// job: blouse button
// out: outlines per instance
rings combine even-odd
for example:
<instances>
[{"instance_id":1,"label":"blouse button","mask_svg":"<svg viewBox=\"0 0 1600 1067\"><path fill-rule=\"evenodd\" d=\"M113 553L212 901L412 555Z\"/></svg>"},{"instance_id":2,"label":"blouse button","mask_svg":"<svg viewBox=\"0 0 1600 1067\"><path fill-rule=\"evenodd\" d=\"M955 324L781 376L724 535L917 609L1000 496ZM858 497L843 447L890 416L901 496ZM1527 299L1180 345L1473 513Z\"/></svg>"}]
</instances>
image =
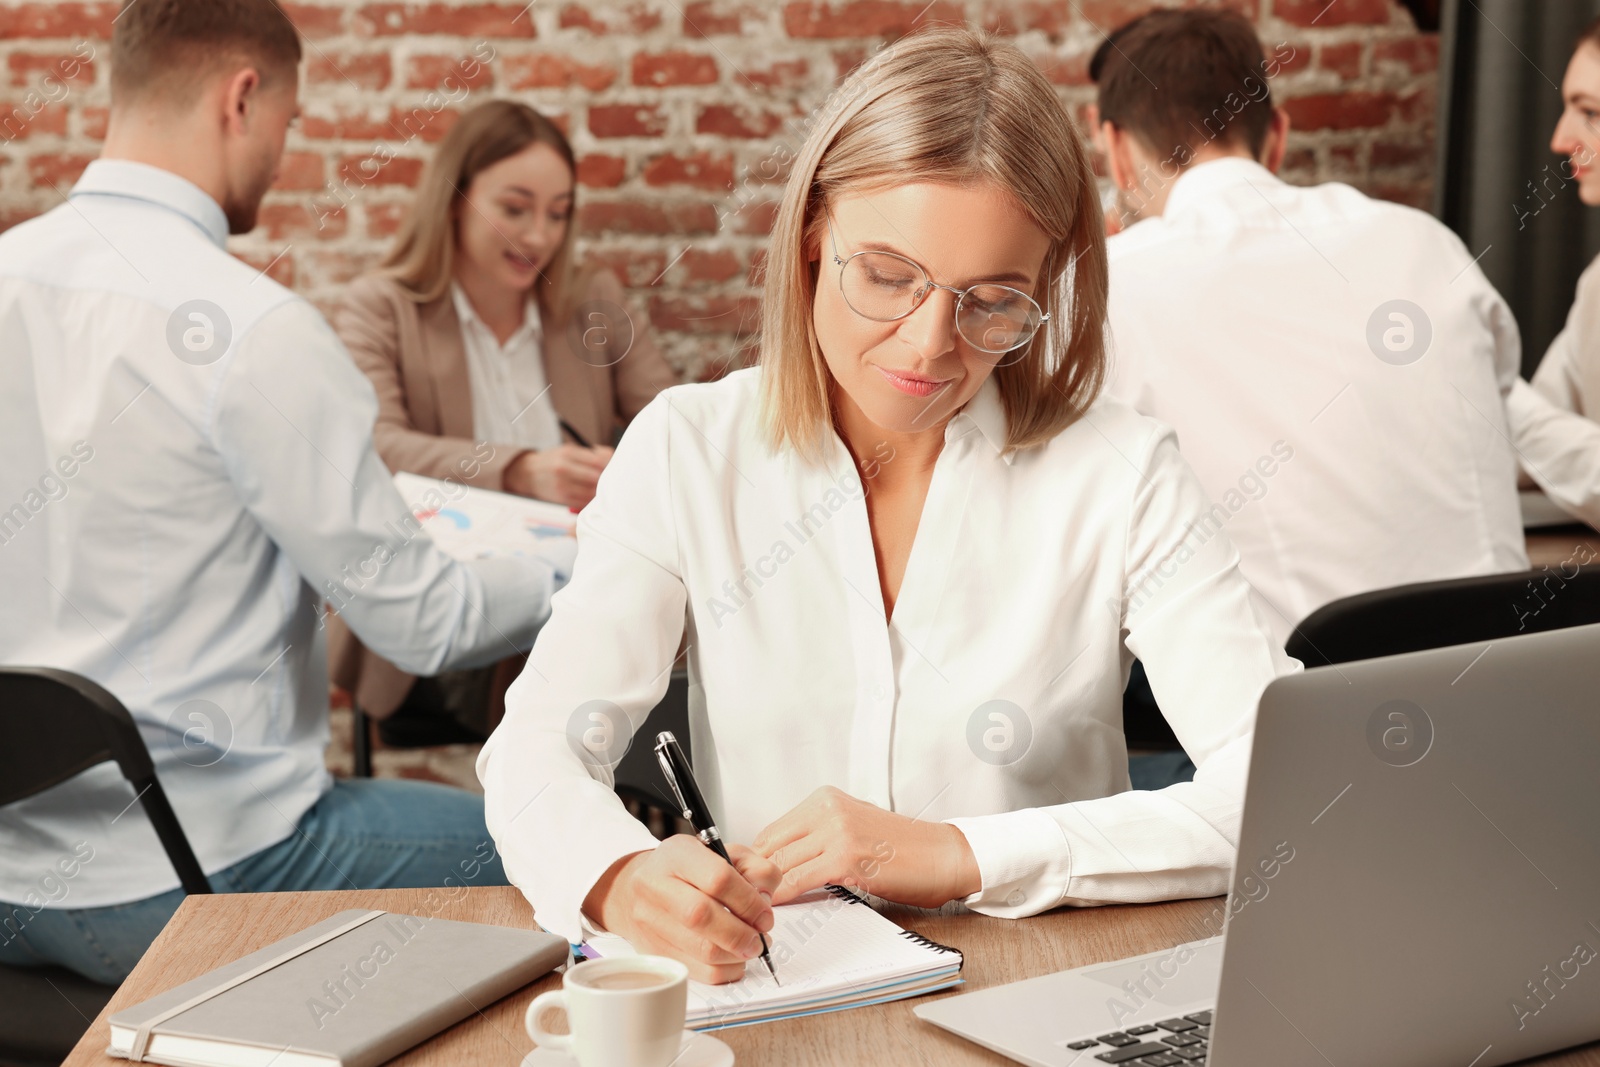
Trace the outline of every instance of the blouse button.
<instances>
[{"instance_id":1,"label":"blouse button","mask_svg":"<svg viewBox=\"0 0 1600 1067\"><path fill-rule=\"evenodd\" d=\"M884 686L879 684L874 687L874 695L879 699L885 698L886 690Z\"/></svg>"},{"instance_id":2,"label":"blouse button","mask_svg":"<svg viewBox=\"0 0 1600 1067\"><path fill-rule=\"evenodd\" d=\"M1026 898L1024 893L1020 890L1014 890L1008 896L1006 901L1009 906L1018 906L1022 905Z\"/></svg>"}]
</instances>

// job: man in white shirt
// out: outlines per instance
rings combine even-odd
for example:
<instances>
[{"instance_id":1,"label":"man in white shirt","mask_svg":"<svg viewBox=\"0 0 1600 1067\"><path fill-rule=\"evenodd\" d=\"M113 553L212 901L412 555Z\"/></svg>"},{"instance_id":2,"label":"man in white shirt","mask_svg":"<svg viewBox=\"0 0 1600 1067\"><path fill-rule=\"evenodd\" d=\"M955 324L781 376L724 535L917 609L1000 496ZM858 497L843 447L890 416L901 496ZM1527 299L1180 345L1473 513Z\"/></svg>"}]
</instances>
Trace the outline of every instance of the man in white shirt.
<instances>
[{"instance_id":1,"label":"man in white shirt","mask_svg":"<svg viewBox=\"0 0 1600 1067\"><path fill-rule=\"evenodd\" d=\"M1100 89L1098 127L1126 227L1109 241L1113 394L1176 428L1182 450L1215 503L1201 524L1226 529L1242 555L1242 571L1272 608L1275 633L1283 641L1306 615L1334 600L1376 588L1527 568L1515 486L1518 448L1540 480L1560 416L1518 379L1519 338L1511 312L1452 232L1423 212L1366 197L1345 184L1293 187L1275 177L1289 127L1286 113L1272 107L1269 80L1290 57L1281 49L1266 58L1249 22L1232 12L1196 10L1154 12L1119 31L1092 65Z\"/></svg>"},{"instance_id":2,"label":"man in white shirt","mask_svg":"<svg viewBox=\"0 0 1600 1067\"><path fill-rule=\"evenodd\" d=\"M3 663L61 667L101 683L131 710L199 863L218 891L453 886L505 880L477 796L418 781L332 782L322 763L329 732L322 601L330 597L366 645L418 674L492 661L530 646L568 565L512 558L464 564L444 557L420 531L373 448L374 392L313 307L224 251L227 234L251 230L297 109L298 36L272 0L143 0L123 7L113 37L112 116L104 152L56 209L0 236L0 579L8 600L0 624ZM108 762L0 811L0 963L60 963L105 982L120 981L179 902L178 879L128 785Z\"/></svg>"}]
</instances>

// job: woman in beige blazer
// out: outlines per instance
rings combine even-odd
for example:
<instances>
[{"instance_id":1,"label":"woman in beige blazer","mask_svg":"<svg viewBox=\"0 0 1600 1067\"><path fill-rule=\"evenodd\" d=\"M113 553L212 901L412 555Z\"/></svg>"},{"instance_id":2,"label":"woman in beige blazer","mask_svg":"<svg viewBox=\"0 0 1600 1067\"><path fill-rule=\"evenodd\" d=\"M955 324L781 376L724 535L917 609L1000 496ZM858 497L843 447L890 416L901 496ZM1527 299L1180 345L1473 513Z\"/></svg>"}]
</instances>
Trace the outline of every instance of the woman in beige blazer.
<instances>
[{"instance_id":1,"label":"woman in beige blazer","mask_svg":"<svg viewBox=\"0 0 1600 1067\"><path fill-rule=\"evenodd\" d=\"M511 101L491 101L466 112L450 130L427 167L393 247L378 270L353 282L333 318L334 327L375 388L379 404L374 443L390 469L525 495L580 508L590 499L616 439L631 418L676 378L651 339L644 318L629 308L618 279L608 269L578 269L572 255L575 167L572 149L558 128L531 108ZM415 679L368 652L335 619L329 647L333 680L352 692L359 708L382 720L406 700ZM482 672L450 681L451 692L502 693L512 665L503 665L495 685Z\"/></svg>"}]
</instances>

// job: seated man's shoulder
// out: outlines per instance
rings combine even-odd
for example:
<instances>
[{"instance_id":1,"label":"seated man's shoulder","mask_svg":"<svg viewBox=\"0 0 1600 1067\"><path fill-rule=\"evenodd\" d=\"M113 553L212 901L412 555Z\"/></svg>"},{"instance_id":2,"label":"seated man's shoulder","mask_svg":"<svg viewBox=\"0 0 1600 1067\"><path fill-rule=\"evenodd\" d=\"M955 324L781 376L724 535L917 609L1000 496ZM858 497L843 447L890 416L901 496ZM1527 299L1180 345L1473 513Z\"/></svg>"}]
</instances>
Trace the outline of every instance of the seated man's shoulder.
<instances>
[{"instance_id":1,"label":"seated man's shoulder","mask_svg":"<svg viewBox=\"0 0 1600 1067\"><path fill-rule=\"evenodd\" d=\"M1429 238L1442 241L1460 243L1453 231L1430 213L1405 204L1372 196L1344 182L1326 182L1319 185L1304 187L1305 194L1319 199L1332 217L1333 224L1356 240L1367 234L1381 237L1384 243L1377 247L1387 247L1397 239Z\"/></svg>"},{"instance_id":2,"label":"seated man's shoulder","mask_svg":"<svg viewBox=\"0 0 1600 1067\"><path fill-rule=\"evenodd\" d=\"M303 315L316 316L315 309L303 297L271 278L264 270L202 241L194 255L176 270L169 272L157 282L156 301L177 311L199 300L213 303L225 314L234 337L241 337L265 322L269 324L278 317L272 313L285 312L297 319Z\"/></svg>"},{"instance_id":3,"label":"seated man's shoulder","mask_svg":"<svg viewBox=\"0 0 1600 1067\"><path fill-rule=\"evenodd\" d=\"M178 224L161 230L156 248L122 247L96 232L93 221L66 205L0 235L0 255L11 269L7 272L62 289L116 292L163 316L176 315L184 322L194 313L202 315L210 327L240 337L276 309L307 302L266 273L270 263L253 264L213 244L195 227Z\"/></svg>"},{"instance_id":4,"label":"seated man's shoulder","mask_svg":"<svg viewBox=\"0 0 1600 1067\"><path fill-rule=\"evenodd\" d=\"M16 222L0 234L0 253L4 254L0 263L13 268L17 267L19 258L42 250L46 244L52 240L57 224L57 211L50 211ZM63 204L59 210L67 209L67 205Z\"/></svg>"},{"instance_id":5,"label":"seated man's shoulder","mask_svg":"<svg viewBox=\"0 0 1600 1067\"><path fill-rule=\"evenodd\" d=\"M1115 264L1120 260L1134 259L1143 254L1169 246L1174 241L1183 239L1162 216L1154 216L1139 221L1108 237L1106 243L1108 263Z\"/></svg>"}]
</instances>

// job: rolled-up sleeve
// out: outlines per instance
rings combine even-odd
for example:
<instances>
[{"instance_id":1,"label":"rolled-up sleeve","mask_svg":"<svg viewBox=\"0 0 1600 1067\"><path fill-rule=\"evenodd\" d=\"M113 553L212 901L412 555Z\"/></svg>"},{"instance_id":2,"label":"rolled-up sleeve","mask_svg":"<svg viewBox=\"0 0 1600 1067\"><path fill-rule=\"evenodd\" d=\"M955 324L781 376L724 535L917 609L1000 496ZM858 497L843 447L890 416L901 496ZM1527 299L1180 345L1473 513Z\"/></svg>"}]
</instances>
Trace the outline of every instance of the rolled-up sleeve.
<instances>
[{"instance_id":1,"label":"rolled-up sleeve","mask_svg":"<svg viewBox=\"0 0 1600 1067\"><path fill-rule=\"evenodd\" d=\"M218 379L207 428L243 504L311 587L333 602L362 643L408 672L423 674L492 662L529 648L549 612L550 598L560 580L555 563L534 556L459 562L442 553L416 523L372 443L376 406L373 390L321 316L304 301L292 301L268 313L242 340Z\"/></svg>"},{"instance_id":2,"label":"rolled-up sleeve","mask_svg":"<svg viewBox=\"0 0 1600 1067\"><path fill-rule=\"evenodd\" d=\"M1569 514L1600 530L1600 424L1576 413L1559 408L1526 382L1516 380L1505 402L1514 446L1525 470L1552 501Z\"/></svg>"}]
</instances>

